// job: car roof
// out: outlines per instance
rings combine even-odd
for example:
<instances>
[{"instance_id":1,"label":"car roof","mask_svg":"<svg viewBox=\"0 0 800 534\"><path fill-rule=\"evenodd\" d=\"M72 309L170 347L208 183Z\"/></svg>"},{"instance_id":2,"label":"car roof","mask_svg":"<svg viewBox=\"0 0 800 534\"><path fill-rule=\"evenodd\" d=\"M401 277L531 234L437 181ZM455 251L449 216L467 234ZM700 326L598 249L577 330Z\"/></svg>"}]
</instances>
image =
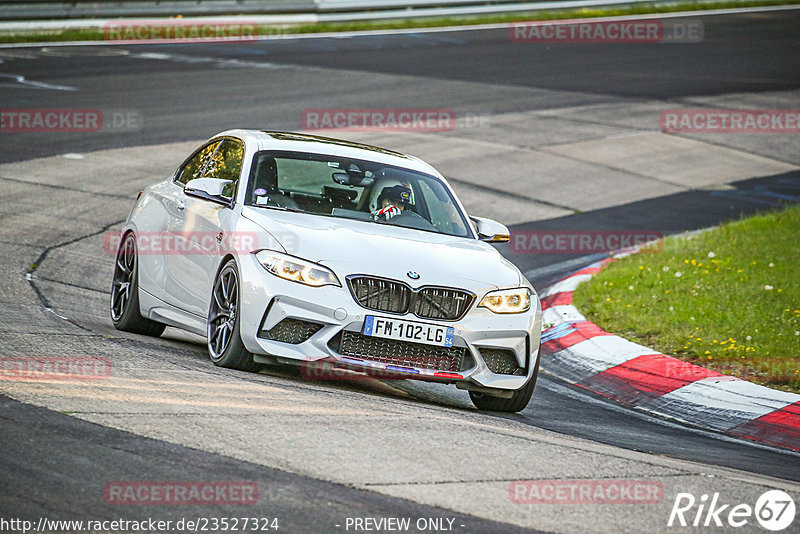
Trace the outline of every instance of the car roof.
<instances>
[{"instance_id":1,"label":"car roof","mask_svg":"<svg viewBox=\"0 0 800 534\"><path fill-rule=\"evenodd\" d=\"M334 138L302 133L277 131L238 129L223 132L213 137L232 136L254 142L259 150L273 150L327 154L341 157L374 161L390 165L407 168L428 174L439 176L441 175L432 167L418 158L395 151L363 143Z\"/></svg>"}]
</instances>

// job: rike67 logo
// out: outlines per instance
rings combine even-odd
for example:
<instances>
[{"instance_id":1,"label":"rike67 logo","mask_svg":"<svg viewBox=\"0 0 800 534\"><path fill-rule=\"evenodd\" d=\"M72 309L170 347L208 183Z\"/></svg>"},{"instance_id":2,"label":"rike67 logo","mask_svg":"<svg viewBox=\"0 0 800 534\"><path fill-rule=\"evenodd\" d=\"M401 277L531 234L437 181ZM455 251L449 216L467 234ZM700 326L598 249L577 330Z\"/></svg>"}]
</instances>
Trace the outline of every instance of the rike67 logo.
<instances>
[{"instance_id":1,"label":"rike67 logo","mask_svg":"<svg viewBox=\"0 0 800 534\"><path fill-rule=\"evenodd\" d=\"M733 504L721 502L719 492L712 495L704 494L698 499L691 493L677 493L667 524L668 527L715 527L738 528L749 524L754 518L761 527L770 531L783 531L793 524L796 512L795 502L789 494L780 490L769 490L762 494L757 500L754 506L746 503Z\"/></svg>"}]
</instances>

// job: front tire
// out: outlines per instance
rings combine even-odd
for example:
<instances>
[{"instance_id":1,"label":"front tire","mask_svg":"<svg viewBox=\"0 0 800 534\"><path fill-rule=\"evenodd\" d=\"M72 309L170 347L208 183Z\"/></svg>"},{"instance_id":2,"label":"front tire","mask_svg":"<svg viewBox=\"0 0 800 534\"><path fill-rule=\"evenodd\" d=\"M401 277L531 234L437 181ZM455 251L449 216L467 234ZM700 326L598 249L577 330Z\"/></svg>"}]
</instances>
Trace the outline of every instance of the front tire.
<instances>
[{"instance_id":1,"label":"front tire","mask_svg":"<svg viewBox=\"0 0 800 534\"><path fill-rule=\"evenodd\" d=\"M470 397L474 405L481 411L488 411L514 413L522 411L529 403L534 391L538 376L541 355L539 354L532 377L523 387L515 391L511 398L504 398L492 396L483 393L470 391Z\"/></svg>"},{"instance_id":2,"label":"front tire","mask_svg":"<svg viewBox=\"0 0 800 534\"><path fill-rule=\"evenodd\" d=\"M138 262L135 235L130 231L124 237L117 252L111 292L110 311L112 321L116 329L129 332L157 337L161 335L167 325L153 321L142 316L140 312L138 285Z\"/></svg>"},{"instance_id":3,"label":"front tire","mask_svg":"<svg viewBox=\"0 0 800 534\"><path fill-rule=\"evenodd\" d=\"M252 354L245 348L240 336L240 307L241 299L238 272L235 261L230 259L224 266L217 276L213 288L207 323L207 334L209 357L216 366L252 372L257 370L260 366L254 362Z\"/></svg>"}]
</instances>

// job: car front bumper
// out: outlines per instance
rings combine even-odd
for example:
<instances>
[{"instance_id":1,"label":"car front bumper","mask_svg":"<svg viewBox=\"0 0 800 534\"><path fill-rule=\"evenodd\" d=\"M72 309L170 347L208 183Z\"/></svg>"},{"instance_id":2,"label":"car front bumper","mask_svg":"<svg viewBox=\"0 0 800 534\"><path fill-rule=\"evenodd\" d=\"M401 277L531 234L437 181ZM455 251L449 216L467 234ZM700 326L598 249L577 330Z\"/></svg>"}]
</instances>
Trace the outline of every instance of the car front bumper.
<instances>
[{"instance_id":1,"label":"car front bumper","mask_svg":"<svg viewBox=\"0 0 800 534\"><path fill-rule=\"evenodd\" d=\"M517 314L497 314L476 305L484 295L479 294L466 315L458 321L448 321L421 319L411 314L399 315L365 309L355 301L346 285L313 287L281 279L266 272L253 256L241 258L239 265L242 283L241 340L257 361L269 362L275 359L293 362L314 362L325 360L335 365L378 375L461 384L467 390L473 385L485 388L516 390L524 386L533 374L539 356L542 316L539 300L534 295L531 310ZM431 345L420 346L429 357L401 361L393 359L391 349L380 356L353 355L351 350L343 350L342 338L346 337L351 347L364 339L362 333L365 319L368 315L454 327L453 351L440 350ZM510 362L503 371L509 371L515 364L514 375L491 371L498 368L497 363L487 364L488 354L500 355ZM291 325L290 342L268 339L279 323L278 331L289 331L282 325ZM458 353L462 355L457 370L436 355ZM382 338L369 338L370 343L362 346L383 347ZM405 354L414 353L414 347L403 347L393 344L391 348L402 348Z\"/></svg>"}]
</instances>

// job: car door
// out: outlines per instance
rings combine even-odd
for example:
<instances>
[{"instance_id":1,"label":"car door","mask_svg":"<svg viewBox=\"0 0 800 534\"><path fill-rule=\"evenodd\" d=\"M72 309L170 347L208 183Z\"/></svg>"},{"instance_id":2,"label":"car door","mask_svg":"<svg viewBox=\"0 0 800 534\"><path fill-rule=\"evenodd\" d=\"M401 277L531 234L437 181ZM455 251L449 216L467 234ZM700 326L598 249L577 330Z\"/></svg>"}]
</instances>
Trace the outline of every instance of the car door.
<instances>
[{"instance_id":1,"label":"car door","mask_svg":"<svg viewBox=\"0 0 800 534\"><path fill-rule=\"evenodd\" d=\"M206 164L219 145L220 140L215 140L201 147L185 160L172 177L151 187L140 208L137 225L137 234L141 288L166 302L174 304L166 292L166 279L168 275L166 263L170 255L176 253L172 244L172 238L167 229L176 226L184 217L184 184L192 179L201 177Z\"/></svg>"},{"instance_id":2,"label":"car door","mask_svg":"<svg viewBox=\"0 0 800 534\"><path fill-rule=\"evenodd\" d=\"M175 217L168 218L168 233L174 237L176 252L164 256L167 269L166 290L171 304L198 316L205 317L210 299L213 281L220 259L220 241L224 238L226 222L230 217L230 208L214 201L186 195L181 189ZM244 151L243 143L237 139L225 138L218 143L203 165L200 176L193 170L186 181L180 180L182 187L193 178L217 178L231 181L221 194L229 201L234 197L241 173Z\"/></svg>"}]
</instances>

